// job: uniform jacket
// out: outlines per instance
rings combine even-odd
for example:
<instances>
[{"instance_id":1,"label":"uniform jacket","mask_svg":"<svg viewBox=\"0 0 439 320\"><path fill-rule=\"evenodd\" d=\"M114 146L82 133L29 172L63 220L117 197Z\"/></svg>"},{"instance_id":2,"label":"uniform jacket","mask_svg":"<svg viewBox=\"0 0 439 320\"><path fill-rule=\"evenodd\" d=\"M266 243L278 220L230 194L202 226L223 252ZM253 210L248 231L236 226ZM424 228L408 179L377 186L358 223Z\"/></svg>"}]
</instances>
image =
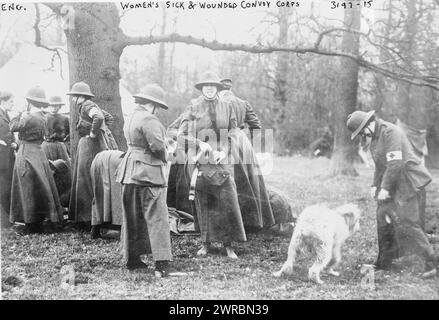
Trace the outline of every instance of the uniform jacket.
<instances>
[{"instance_id":1,"label":"uniform jacket","mask_svg":"<svg viewBox=\"0 0 439 320\"><path fill-rule=\"evenodd\" d=\"M68 117L61 114L48 114L46 115L47 119L47 127L48 135L47 139L51 141L59 141L63 142L65 139L69 134L69 121Z\"/></svg>"},{"instance_id":2,"label":"uniform jacket","mask_svg":"<svg viewBox=\"0 0 439 320\"><path fill-rule=\"evenodd\" d=\"M80 137L86 136L91 132L96 136L99 141L99 145L102 150L116 150L118 147L116 142L111 132L108 127L112 124L114 120L113 116L109 113L102 109L93 102L89 100L87 100L79 105L79 118L76 127L78 131ZM93 108L96 112L90 117L90 112Z\"/></svg>"},{"instance_id":3,"label":"uniform jacket","mask_svg":"<svg viewBox=\"0 0 439 320\"><path fill-rule=\"evenodd\" d=\"M47 121L45 116L42 111L37 111L39 112L32 113L25 116L22 115L18 116L11 120L10 125L10 130L13 132L18 132L19 140L37 143L41 144L46 136L47 132L46 130L47 126Z\"/></svg>"},{"instance_id":4,"label":"uniform jacket","mask_svg":"<svg viewBox=\"0 0 439 320\"><path fill-rule=\"evenodd\" d=\"M167 180L165 174L165 165L167 160L165 142L165 129L156 116L148 113L146 110L138 106L127 122L124 127L124 134L129 148L117 170L117 177L116 181L125 184L131 184L153 186L167 186Z\"/></svg>"},{"instance_id":5,"label":"uniform jacket","mask_svg":"<svg viewBox=\"0 0 439 320\"><path fill-rule=\"evenodd\" d=\"M11 143L14 142L14 137L10 129L10 119L6 111L0 108L0 140L2 140L8 145L6 146L0 145L0 170L12 170L14 162L14 158L15 158L13 149L11 147Z\"/></svg>"},{"instance_id":6,"label":"uniform jacket","mask_svg":"<svg viewBox=\"0 0 439 320\"><path fill-rule=\"evenodd\" d=\"M201 98L192 100L192 104L187 108L183 114L178 133L178 142L187 144L189 148L198 147L201 141L209 143L214 150L223 151L227 154L230 150L230 140L228 133L238 130L237 123L236 114L230 106L230 101L223 99L217 99L210 101ZM215 142L215 135L217 139Z\"/></svg>"},{"instance_id":7,"label":"uniform jacket","mask_svg":"<svg viewBox=\"0 0 439 320\"><path fill-rule=\"evenodd\" d=\"M376 128L374 136L372 140L370 149L375 163L375 172L373 185L377 187L392 191L396 188L401 175L406 174L412 186L415 190L424 187L432 181L431 176L419 158L415 154L413 148L406 135L401 128L391 123L378 119L376 121Z\"/></svg>"},{"instance_id":8,"label":"uniform jacket","mask_svg":"<svg viewBox=\"0 0 439 320\"><path fill-rule=\"evenodd\" d=\"M246 123L250 129L261 129L261 123L249 102L241 99L235 95L231 90L223 90L221 96L222 99L228 99L231 101L231 105L234 110L236 114L238 128L239 127L243 129Z\"/></svg>"}]
</instances>

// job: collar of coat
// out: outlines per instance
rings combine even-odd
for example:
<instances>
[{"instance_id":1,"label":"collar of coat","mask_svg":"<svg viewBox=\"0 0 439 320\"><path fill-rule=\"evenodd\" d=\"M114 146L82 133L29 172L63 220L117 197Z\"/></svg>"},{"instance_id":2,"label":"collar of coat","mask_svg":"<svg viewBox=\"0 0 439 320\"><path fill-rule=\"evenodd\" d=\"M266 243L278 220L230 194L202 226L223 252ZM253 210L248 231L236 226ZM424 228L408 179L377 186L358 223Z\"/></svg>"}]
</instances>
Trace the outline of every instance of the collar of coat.
<instances>
[{"instance_id":1,"label":"collar of coat","mask_svg":"<svg viewBox=\"0 0 439 320\"><path fill-rule=\"evenodd\" d=\"M384 126L385 128L385 121L382 120L378 118L376 118L375 121L376 121L375 130L372 140L377 140L380 135L383 128Z\"/></svg>"}]
</instances>

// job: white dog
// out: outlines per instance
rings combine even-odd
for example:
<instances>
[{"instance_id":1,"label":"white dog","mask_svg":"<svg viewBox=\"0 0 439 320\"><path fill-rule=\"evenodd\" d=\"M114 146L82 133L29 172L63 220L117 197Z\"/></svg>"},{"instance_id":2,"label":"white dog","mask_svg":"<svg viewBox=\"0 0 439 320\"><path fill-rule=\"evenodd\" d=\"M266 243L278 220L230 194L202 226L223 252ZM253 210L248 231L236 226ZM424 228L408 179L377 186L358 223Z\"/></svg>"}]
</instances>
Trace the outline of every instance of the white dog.
<instances>
[{"instance_id":1,"label":"white dog","mask_svg":"<svg viewBox=\"0 0 439 320\"><path fill-rule=\"evenodd\" d=\"M359 230L359 223L360 211L357 205L347 204L330 210L325 204L309 206L303 210L299 217L293 233L289 247L287 260L279 271L274 273L274 276L279 277L283 275L291 275L293 272L293 267L297 251L300 247L304 237L310 237L318 240L320 244L315 247L317 256L316 261L309 270L308 278L320 284L324 282L320 278L320 272L326 267L328 267L328 273L339 277L339 273L333 270L341 260L341 247L345 240L354 232Z\"/></svg>"}]
</instances>

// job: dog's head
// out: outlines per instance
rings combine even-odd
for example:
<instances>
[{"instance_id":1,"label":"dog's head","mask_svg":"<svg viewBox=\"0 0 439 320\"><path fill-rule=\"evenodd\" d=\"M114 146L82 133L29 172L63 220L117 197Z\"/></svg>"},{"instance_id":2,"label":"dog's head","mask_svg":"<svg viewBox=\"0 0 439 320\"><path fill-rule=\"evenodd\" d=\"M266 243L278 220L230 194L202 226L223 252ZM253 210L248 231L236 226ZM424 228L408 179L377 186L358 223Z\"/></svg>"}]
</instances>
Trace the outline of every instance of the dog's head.
<instances>
[{"instance_id":1,"label":"dog's head","mask_svg":"<svg viewBox=\"0 0 439 320\"><path fill-rule=\"evenodd\" d=\"M346 225L348 226L350 233L352 233L360 230L360 226L359 221L361 213L361 212L358 206L354 204L346 204L336 208L335 211L342 216L345 220Z\"/></svg>"}]
</instances>

